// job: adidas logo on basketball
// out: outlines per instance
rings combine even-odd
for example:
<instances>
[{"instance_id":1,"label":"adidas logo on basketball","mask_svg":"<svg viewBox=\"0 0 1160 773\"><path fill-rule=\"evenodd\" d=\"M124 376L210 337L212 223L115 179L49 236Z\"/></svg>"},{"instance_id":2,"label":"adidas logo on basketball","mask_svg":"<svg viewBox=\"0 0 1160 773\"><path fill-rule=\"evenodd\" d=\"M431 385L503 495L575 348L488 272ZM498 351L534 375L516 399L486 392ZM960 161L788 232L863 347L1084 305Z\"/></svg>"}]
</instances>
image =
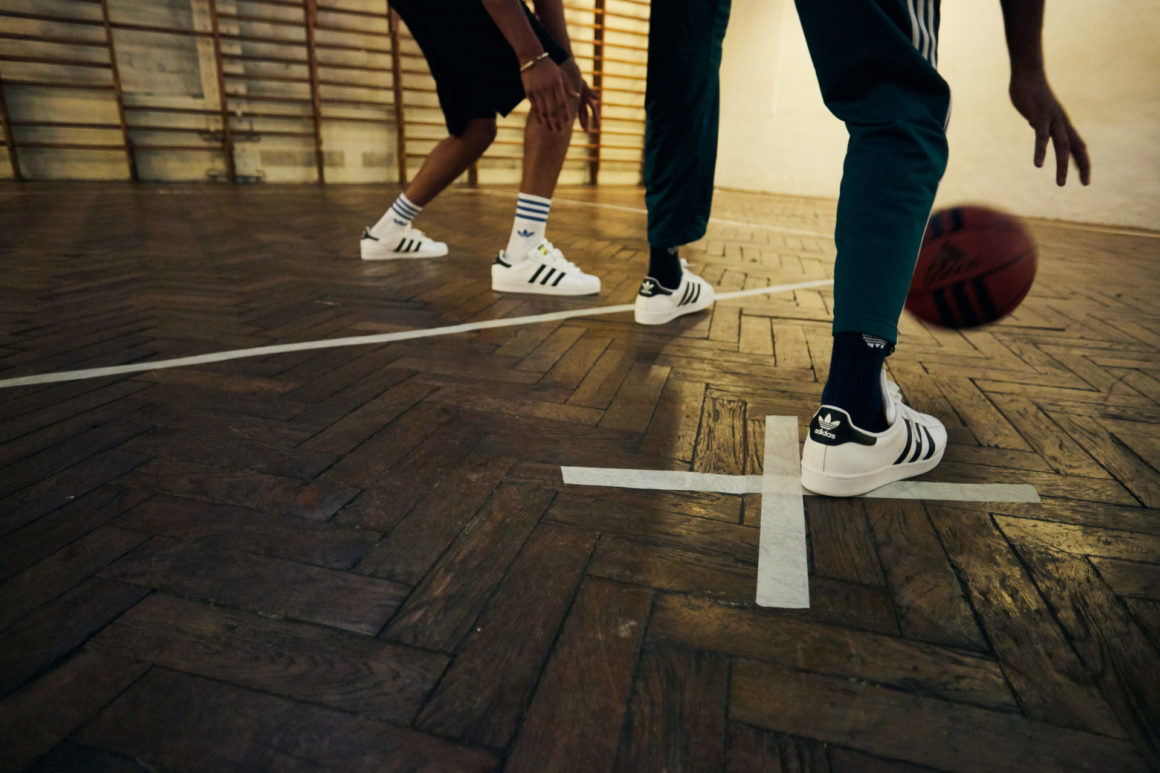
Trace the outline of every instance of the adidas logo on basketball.
<instances>
[{"instance_id":1,"label":"adidas logo on basketball","mask_svg":"<svg viewBox=\"0 0 1160 773\"><path fill-rule=\"evenodd\" d=\"M935 284L943 280L969 272L977 261L974 257L968 255L955 245L949 243L943 245L932 259L924 274L924 282L928 285Z\"/></svg>"},{"instance_id":2,"label":"adidas logo on basketball","mask_svg":"<svg viewBox=\"0 0 1160 773\"><path fill-rule=\"evenodd\" d=\"M818 427L814 429L814 433L831 439L837 439L836 435L833 431L841 424L841 420L834 421L830 413L823 417L818 417Z\"/></svg>"}]
</instances>

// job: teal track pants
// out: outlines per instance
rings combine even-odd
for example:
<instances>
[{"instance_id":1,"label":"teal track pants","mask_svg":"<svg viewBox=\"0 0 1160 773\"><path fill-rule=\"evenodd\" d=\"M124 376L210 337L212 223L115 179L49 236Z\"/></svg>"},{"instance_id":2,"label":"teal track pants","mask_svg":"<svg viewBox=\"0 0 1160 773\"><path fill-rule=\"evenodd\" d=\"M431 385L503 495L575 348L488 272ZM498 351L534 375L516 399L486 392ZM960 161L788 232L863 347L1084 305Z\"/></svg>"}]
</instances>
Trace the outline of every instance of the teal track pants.
<instances>
[{"instance_id":1,"label":"teal track pants","mask_svg":"<svg viewBox=\"0 0 1160 773\"><path fill-rule=\"evenodd\" d=\"M950 107L950 89L936 71L939 0L795 0L825 104L847 126L849 137L839 197L835 235L837 249L833 332L865 332L896 343L897 323L906 298L925 227L948 157L945 129Z\"/></svg>"},{"instance_id":2,"label":"teal track pants","mask_svg":"<svg viewBox=\"0 0 1160 773\"><path fill-rule=\"evenodd\" d=\"M718 133L719 107L719 71L731 0L655 0L651 3L646 95L646 123L644 175L648 213L648 241L654 247L673 247L695 241L705 234L711 208Z\"/></svg>"}]
</instances>

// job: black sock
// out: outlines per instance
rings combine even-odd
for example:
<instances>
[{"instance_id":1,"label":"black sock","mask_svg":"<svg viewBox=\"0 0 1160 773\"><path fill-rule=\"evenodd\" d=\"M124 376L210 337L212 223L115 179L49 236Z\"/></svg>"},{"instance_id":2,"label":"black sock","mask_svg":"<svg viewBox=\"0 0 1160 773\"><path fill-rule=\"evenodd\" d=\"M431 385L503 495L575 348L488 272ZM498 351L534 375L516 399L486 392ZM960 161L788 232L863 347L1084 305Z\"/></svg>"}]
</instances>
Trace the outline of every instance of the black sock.
<instances>
[{"instance_id":1,"label":"black sock","mask_svg":"<svg viewBox=\"0 0 1160 773\"><path fill-rule=\"evenodd\" d=\"M658 281L661 286L670 290L676 290L680 285L682 270L677 247L662 247L650 246L650 259L648 276Z\"/></svg>"},{"instance_id":2,"label":"black sock","mask_svg":"<svg viewBox=\"0 0 1160 773\"><path fill-rule=\"evenodd\" d=\"M883 339L861 333L840 332L834 334L829 376L822 394L822 403L841 408L847 412L856 426L869 432L879 432L887 428L881 385L881 372L885 359L893 350L893 345Z\"/></svg>"}]
</instances>

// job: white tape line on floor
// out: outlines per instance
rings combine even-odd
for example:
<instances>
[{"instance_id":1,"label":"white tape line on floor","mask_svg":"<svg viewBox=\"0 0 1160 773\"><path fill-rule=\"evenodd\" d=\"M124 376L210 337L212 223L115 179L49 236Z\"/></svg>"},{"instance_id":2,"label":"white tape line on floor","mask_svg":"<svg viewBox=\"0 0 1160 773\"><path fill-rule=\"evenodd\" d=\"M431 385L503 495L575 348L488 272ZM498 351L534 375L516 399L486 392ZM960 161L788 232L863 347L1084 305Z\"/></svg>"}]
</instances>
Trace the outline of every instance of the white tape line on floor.
<instances>
[{"instance_id":1,"label":"white tape line on floor","mask_svg":"<svg viewBox=\"0 0 1160 773\"><path fill-rule=\"evenodd\" d=\"M731 494L762 493L763 475L728 475L679 471L584 467L561 467L564 484L666 491L687 491ZM898 481L862 495L866 498L907 499L937 501L1037 503L1041 501L1035 488L1027 484L981 484L905 481ZM803 496L812 494L798 485Z\"/></svg>"},{"instance_id":2,"label":"white tape line on floor","mask_svg":"<svg viewBox=\"0 0 1160 773\"><path fill-rule=\"evenodd\" d=\"M280 354L312 350L387 343L472 332L486 329L526 325L591 316L606 315L630 311L634 308L631 303L508 318L489 320L425 329L265 346L121 365L33 375L0 380L0 389L88 379ZM758 294L770 294L832 285L832 278L785 285L779 285L720 294L722 300Z\"/></svg>"},{"instance_id":3,"label":"white tape line on floor","mask_svg":"<svg viewBox=\"0 0 1160 773\"><path fill-rule=\"evenodd\" d=\"M809 595L804 502L800 485L800 465L797 418L793 416L767 416L766 421L765 450L763 462L761 518L756 601L758 605L785 608L808 608Z\"/></svg>"}]
</instances>

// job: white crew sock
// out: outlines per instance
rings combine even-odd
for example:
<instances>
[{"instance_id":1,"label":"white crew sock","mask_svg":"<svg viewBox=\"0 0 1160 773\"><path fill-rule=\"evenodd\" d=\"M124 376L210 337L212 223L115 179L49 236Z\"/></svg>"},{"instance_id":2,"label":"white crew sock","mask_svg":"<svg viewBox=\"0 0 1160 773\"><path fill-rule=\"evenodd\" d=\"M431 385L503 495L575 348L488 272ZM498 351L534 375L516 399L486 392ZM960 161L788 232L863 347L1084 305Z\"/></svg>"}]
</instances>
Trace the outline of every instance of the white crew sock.
<instances>
[{"instance_id":1,"label":"white crew sock","mask_svg":"<svg viewBox=\"0 0 1160 773\"><path fill-rule=\"evenodd\" d=\"M510 265L523 262L530 250L536 246L545 238L546 226L550 208L551 199L521 192L518 196L516 214L509 242L505 251L505 258Z\"/></svg>"},{"instance_id":2,"label":"white crew sock","mask_svg":"<svg viewBox=\"0 0 1160 773\"><path fill-rule=\"evenodd\" d=\"M422 207L416 205L408 199L404 193L400 193L397 199L382 217L370 230L372 236L381 239L393 232L409 227L413 219L422 211Z\"/></svg>"}]
</instances>

